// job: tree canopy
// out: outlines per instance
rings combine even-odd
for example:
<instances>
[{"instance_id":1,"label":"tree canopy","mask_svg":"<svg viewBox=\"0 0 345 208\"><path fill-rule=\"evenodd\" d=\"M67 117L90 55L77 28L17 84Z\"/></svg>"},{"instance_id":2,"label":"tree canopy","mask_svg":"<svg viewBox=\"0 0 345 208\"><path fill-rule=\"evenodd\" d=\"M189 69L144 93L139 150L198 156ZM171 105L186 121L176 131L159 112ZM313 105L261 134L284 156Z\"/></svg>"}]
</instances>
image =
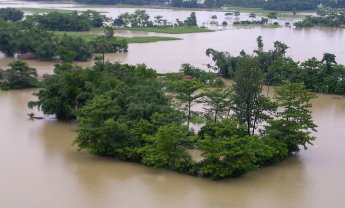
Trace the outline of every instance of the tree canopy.
<instances>
[{"instance_id":1,"label":"tree canopy","mask_svg":"<svg viewBox=\"0 0 345 208\"><path fill-rule=\"evenodd\" d=\"M229 88L210 88L210 84L200 82L197 78L201 73L198 68L185 64L179 73L171 74L160 77L154 70L142 65L135 66L117 63L99 62L89 68L84 68L68 63L56 65L53 75L45 75L41 89L36 94L37 100L29 103L29 107L37 107L48 115L54 115L57 119L76 120L78 125L76 130L78 134L73 143L80 149L85 149L91 153L105 157L113 157L123 160L137 162L157 168L163 168L197 176L209 177L215 179L238 176L262 166L283 160L293 153L299 151L300 146L306 147L314 141L311 133L316 127L312 119L310 110L311 106L310 102L315 96L306 90L302 83L286 83L276 91L275 102L261 93L264 78L258 67L257 62L248 56L240 62L240 69L236 72L233 86ZM193 128L196 122L192 119L193 103L201 105L206 109L206 113L199 115L202 119L200 132L195 133ZM195 160L188 151L194 148L202 154L201 160ZM185 108L181 110L174 104L177 100ZM332 57L328 56L327 61L332 63Z\"/></svg>"}]
</instances>

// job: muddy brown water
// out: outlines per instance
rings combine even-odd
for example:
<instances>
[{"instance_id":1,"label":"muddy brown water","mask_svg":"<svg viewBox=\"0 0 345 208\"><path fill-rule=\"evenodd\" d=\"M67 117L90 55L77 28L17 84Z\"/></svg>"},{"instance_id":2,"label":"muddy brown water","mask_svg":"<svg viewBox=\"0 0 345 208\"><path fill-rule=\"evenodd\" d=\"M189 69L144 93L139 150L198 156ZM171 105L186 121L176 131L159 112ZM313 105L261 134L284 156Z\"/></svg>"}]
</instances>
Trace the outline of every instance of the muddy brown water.
<instances>
[{"instance_id":1,"label":"muddy brown water","mask_svg":"<svg viewBox=\"0 0 345 208\"><path fill-rule=\"evenodd\" d=\"M47 118L43 120L29 120L26 114L32 112L26 106L27 102L33 98L31 94L34 90L0 91L0 207L132 207L145 207L149 208L176 207L200 208L219 207L308 207L312 208L335 207L344 207L345 182L342 178L345 174L344 151L345 143L344 139L345 131L345 101L343 97L328 95L320 95L313 103L313 117L318 126L317 138L313 146L276 166L267 167L245 175L240 178L215 181L187 176L163 170L159 170L131 163L97 157L84 152L78 152L76 147L71 145L75 136L73 124L60 122Z\"/></svg>"},{"instance_id":2,"label":"muddy brown water","mask_svg":"<svg viewBox=\"0 0 345 208\"><path fill-rule=\"evenodd\" d=\"M247 174L240 178L215 181L187 176L163 170L159 170L136 164L101 158L91 155L86 152L78 152L76 147L71 145L76 134L72 131L74 124L58 122L48 118L41 120L29 120L26 114L32 112L27 107L27 102L33 99L32 93L36 90L16 90L12 91L0 91L0 208L37 207L67 208L120 207L166 208L184 207L193 208L222 208L226 207L243 208L288 208L293 207L310 208L345 207L345 150L345 97L329 95L321 95L313 101L313 118L319 127L314 145L278 165L264 168ZM268 49L274 40L281 40L290 46L289 55L300 60L313 56L320 57L324 51L336 53L339 62L344 63L344 30L328 30L320 29L298 30L287 28L270 29L260 28L251 29L232 29L210 33L176 35L185 39L180 41L130 45L129 54L108 54L107 57L112 60L119 60L129 63L145 63L161 72L178 70L179 65L186 62L201 66L211 61L204 55L206 48L211 47L221 50L227 50L236 55L242 48L251 50L255 49L255 38L259 35L263 35ZM53 66L51 62L30 61L30 65L36 67L40 74L51 73ZM4 67L12 59L0 57L0 67ZM43 7L49 5L41 3L26 3ZM83 66L90 66L93 62L85 62ZM60 7L55 4L48 4L52 7ZM37 116L42 114L36 111ZM19 3L13 0L13 4ZM67 7L74 4L66 4Z\"/></svg>"}]
</instances>

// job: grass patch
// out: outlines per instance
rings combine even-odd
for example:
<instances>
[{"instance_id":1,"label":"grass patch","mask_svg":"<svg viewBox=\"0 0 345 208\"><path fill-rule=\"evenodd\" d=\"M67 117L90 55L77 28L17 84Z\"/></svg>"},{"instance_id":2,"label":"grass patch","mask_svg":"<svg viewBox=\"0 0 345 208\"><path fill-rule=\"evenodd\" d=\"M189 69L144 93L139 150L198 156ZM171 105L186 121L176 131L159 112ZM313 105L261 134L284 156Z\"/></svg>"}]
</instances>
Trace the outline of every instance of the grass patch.
<instances>
[{"instance_id":1,"label":"grass patch","mask_svg":"<svg viewBox=\"0 0 345 208\"><path fill-rule=\"evenodd\" d=\"M35 13L46 13L53 12L66 13L70 13L74 11L75 10L70 10L58 9L54 9L38 8L17 8L20 10L24 12Z\"/></svg>"},{"instance_id":2,"label":"grass patch","mask_svg":"<svg viewBox=\"0 0 345 208\"><path fill-rule=\"evenodd\" d=\"M139 36L137 37L117 37L117 38L126 40L129 43L149 43L154 42L163 41L182 40L179 38L174 37L170 37L150 36ZM101 35L99 34L96 29L95 31L81 32L71 32L57 31L53 33L58 36L63 36L65 33L67 36L76 37L80 37L87 41L91 41L97 38L97 37Z\"/></svg>"},{"instance_id":3,"label":"grass patch","mask_svg":"<svg viewBox=\"0 0 345 208\"><path fill-rule=\"evenodd\" d=\"M206 32L210 32L214 31L206 28L194 27L145 27L143 28L123 28L118 30L122 30L136 31L149 32L160 33L173 34L177 34L196 33Z\"/></svg>"},{"instance_id":4,"label":"grass patch","mask_svg":"<svg viewBox=\"0 0 345 208\"><path fill-rule=\"evenodd\" d=\"M128 43L147 43L163 41L181 40L183 39L174 37L169 37L151 36L141 36L137 37L118 37L119 39L123 39L127 40Z\"/></svg>"}]
</instances>

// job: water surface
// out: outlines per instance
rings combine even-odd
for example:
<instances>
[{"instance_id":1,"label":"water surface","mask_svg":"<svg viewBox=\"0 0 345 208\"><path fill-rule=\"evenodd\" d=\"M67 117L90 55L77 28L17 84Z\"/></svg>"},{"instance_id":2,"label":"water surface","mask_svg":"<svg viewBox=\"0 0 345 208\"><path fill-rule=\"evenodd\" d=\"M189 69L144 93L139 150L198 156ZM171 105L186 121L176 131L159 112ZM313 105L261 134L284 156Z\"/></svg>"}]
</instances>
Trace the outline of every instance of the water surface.
<instances>
[{"instance_id":1,"label":"water surface","mask_svg":"<svg viewBox=\"0 0 345 208\"><path fill-rule=\"evenodd\" d=\"M29 120L26 114L32 112L27 107L27 102L33 99L32 93L36 90L15 90L13 91L0 91L0 207L9 208L25 208L48 207L57 208L122 207L165 208L185 207L190 208L221 208L228 207L251 208L284 208L299 207L308 208L345 207L345 182L344 178L345 172L345 127L345 97L329 95L321 95L313 101L313 118L318 126L315 145L276 166L267 167L245 175L241 178L216 181L182 175L172 172L145 167L141 165L96 157L84 152L78 152L76 147L71 145L76 135L72 130L75 124L58 122L48 118L41 120ZM272 29L268 28L236 29L231 28L227 30L210 33L175 35L185 40L178 41L143 44L131 44L127 54L108 54L107 58L112 61L119 60L130 64L145 63L161 72L177 71L181 63L189 63L202 67L211 61L205 55L205 50L210 47L219 50L225 50L237 55L241 49L252 51L256 46L255 39L259 34L264 37L266 49L270 48L274 40L281 40L290 46L288 54L298 60L303 60L312 56L321 57L323 52L335 53L340 63L345 63L344 46L345 41L344 30L330 29L312 29L298 30L287 28ZM74 4L53 4L10 1L11 5L20 7L27 6L38 7L71 8L79 6ZM29 61L30 65L36 67L40 74L51 73L55 63L35 61ZM184 11L162 10L153 10L160 13L165 12L182 16ZM0 67L5 67L12 59L1 56ZM0 7L9 6L9 1L0 0ZM93 62L84 62L82 66L90 66ZM138 33L125 32L126 35L138 35ZM112 10L127 11L126 9L108 8ZM210 13L205 12L205 20ZM37 116L42 114L36 111Z\"/></svg>"}]
</instances>

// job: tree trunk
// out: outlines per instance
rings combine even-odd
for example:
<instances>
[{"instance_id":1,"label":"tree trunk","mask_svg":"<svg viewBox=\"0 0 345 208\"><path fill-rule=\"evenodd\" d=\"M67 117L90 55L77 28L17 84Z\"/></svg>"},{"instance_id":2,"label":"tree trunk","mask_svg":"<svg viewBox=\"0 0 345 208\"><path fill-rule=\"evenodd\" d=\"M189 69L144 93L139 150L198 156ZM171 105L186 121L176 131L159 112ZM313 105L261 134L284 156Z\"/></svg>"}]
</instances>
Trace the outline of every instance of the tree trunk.
<instances>
[{"instance_id":1,"label":"tree trunk","mask_svg":"<svg viewBox=\"0 0 345 208\"><path fill-rule=\"evenodd\" d=\"M103 66L105 62L105 53L103 51Z\"/></svg>"},{"instance_id":2,"label":"tree trunk","mask_svg":"<svg viewBox=\"0 0 345 208\"><path fill-rule=\"evenodd\" d=\"M189 128L191 114L191 102L189 98L188 105L188 111L187 124L188 130Z\"/></svg>"}]
</instances>

